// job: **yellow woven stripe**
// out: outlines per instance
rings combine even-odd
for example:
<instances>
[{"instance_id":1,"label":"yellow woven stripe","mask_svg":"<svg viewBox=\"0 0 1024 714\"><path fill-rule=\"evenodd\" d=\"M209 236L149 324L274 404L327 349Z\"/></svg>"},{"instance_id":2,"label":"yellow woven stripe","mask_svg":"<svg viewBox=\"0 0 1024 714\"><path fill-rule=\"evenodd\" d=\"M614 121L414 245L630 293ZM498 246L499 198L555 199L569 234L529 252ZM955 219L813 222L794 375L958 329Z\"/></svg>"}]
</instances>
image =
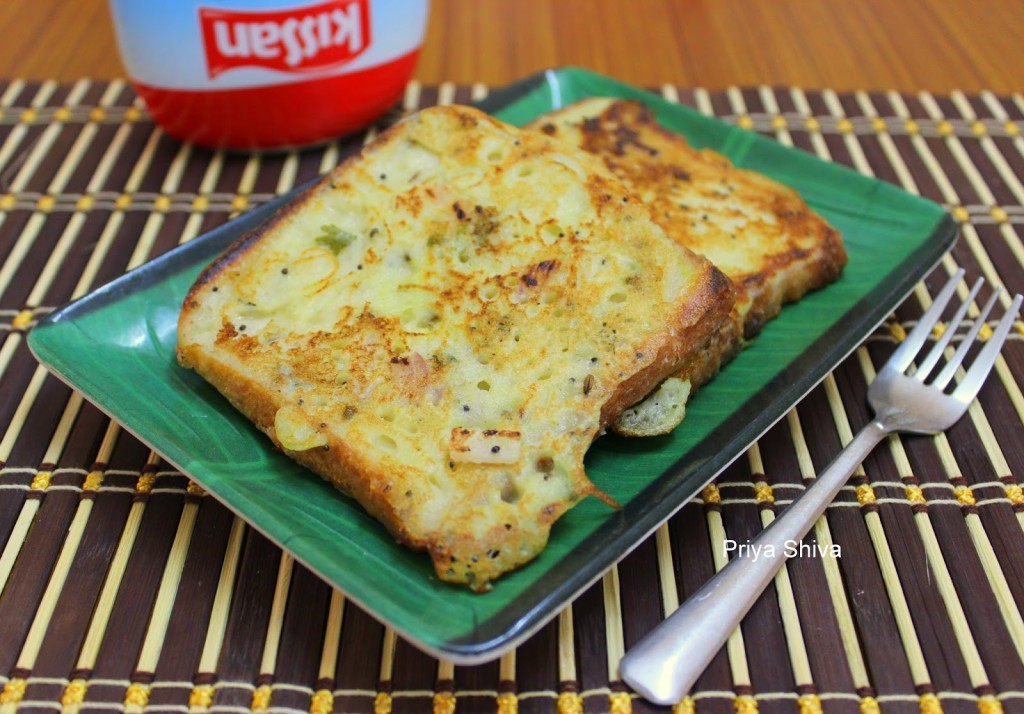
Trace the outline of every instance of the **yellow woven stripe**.
<instances>
[{"instance_id":1,"label":"yellow woven stripe","mask_svg":"<svg viewBox=\"0 0 1024 714\"><path fill-rule=\"evenodd\" d=\"M757 701L753 696L747 695L741 695L736 697L734 704L734 711L738 714L756 714L759 710Z\"/></svg>"},{"instance_id":2,"label":"yellow woven stripe","mask_svg":"<svg viewBox=\"0 0 1024 714\"><path fill-rule=\"evenodd\" d=\"M310 714L329 714L333 711L334 701L333 693L329 690L325 689L320 689L314 693L311 699L310 708Z\"/></svg>"},{"instance_id":3,"label":"yellow woven stripe","mask_svg":"<svg viewBox=\"0 0 1024 714\"><path fill-rule=\"evenodd\" d=\"M31 310L27 309L22 309L15 317L12 322L13 329L20 330L26 329L33 321L33 315Z\"/></svg>"},{"instance_id":4,"label":"yellow woven stripe","mask_svg":"<svg viewBox=\"0 0 1024 714\"><path fill-rule=\"evenodd\" d=\"M0 107L0 119L15 120L24 126L74 122L107 123L135 123L149 116L144 108L135 105L86 107L70 100L63 105L45 106L41 104L25 107ZM1019 128L1015 120L1002 116L985 121L968 116L949 119L933 115L928 118L903 120L904 128L911 133L920 133L923 127L934 127L934 132L943 137L951 137L959 130L967 130L980 139L997 129L1011 136L1019 134ZM402 109L407 113L413 111L420 106L421 85L417 82L408 82ZM745 109L736 118L737 124L754 123L755 119L770 113L770 122L785 121L786 117L778 114L777 106L766 106L765 112L750 116ZM456 86L453 82L442 82L438 88L438 105L453 104ZM854 131L855 127L849 118L839 117L836 121L836 130L846 133ZM475 101L487 96L488 91L485 85L478 83L471 86L471 96ZM678 103L678 90L670 85L663 85L661 94L670 101ZM708 99L706 90L702 90L697 99L704 113L710 114L714 111L707 105ZM878 131L885 131L885 120L877 116L864 117ZM817 116L806 116L805 123L818 122ZM805 105L798 108L807 114L813 111ZM377 128L371 127L367 133L374 134Z\"/></svg>"},{"instance_id":5,"label":"yellow woven stripe","mask_svg":"<svg viewBox=\"0 0 1024 714\"><path fill-rule=\"evenodd\" d=\"M737 695L722 691L706 691L697 694L697 700L732 700L736 710L740 707L756 707L744 711L759 711L759 698L768 701L795 701L800 712L830 712L830 701L857 701L849 692L827 692L819 694L794 695L791 691L769 691L756 695ZM1004 711L1003 702L994 695L975 696L971 691L957 690L919 695L916 701L926 707L941 706L944 700L977 702L980 714L1000 714ZM83 702L88 686L87 680L77 679L66 685L65 692L60 699L61 704L70 705ZM338 693L367 694L366 690L345 689L334 693L327 689L320 689L312 694L311 710L322 711L326 704L332 702ZM686 696L667 710L674 714L694 714L702 709L697 707L694 697ZM570 711L582 712L583 697L580 693L566 691L559 694L556 701L566 702ZM518 707L518 695L513 692L503 692L495 696L499 714L508 714L507 706ZM882 706L874 696L865 696L858 699L859 711L865 714L877 714L882 711ZM192 690L188 705L201 705L204 698L217 690L213 685L197 685ZM554 693L550 689L524 692L523 699L542 699L549 702ZM912 695L894 693L880 697L883 703L910 702ZM424 694L419 690L398 690L393 695L402 698ZM626 699L633 700L635 696L625 692L609 693L609 702L614 696L618 702ZM378 701L386 701L389 707L393 701L392 696L382 692L377 695ZM227 681L221 684L229 688L243 688L246 683ZM132 687L147 691L152 688L140 683L133 683ZM1001 697L1012 700L1018 692L1004 692ZM26 685L32 680L16 679L7 684L22 682ZM924 710L930 712L942 712L942 708ZM589 694L596 695L602 690L592 690ZM573 702L582 708L572 710ZM272 689L268 684L260 688ZM109 680L110 685L117 680Z\"/></svg>"},{"instance_id":6,"label":"yellow woven stripe","mask_svg":"<svg viewBox=\"0 0 1024 714\"><path fill-rule=\"evenodd\" d=\"M613 692L609 694L610 714L632 714L632 702L629 694L625 692Z\"/></svg>"},{"instance_id":7,"label":"yellow woven stripe","mask_svg":"<svg viewBox=\"0 0 1024 714\"><path fill-rule=\"evenodd\" d=\"M1005 485L1005 490L1007 498L1015 505L1020 505L1024 504L1024 490L1022 490L1021 486L1014 484Z\"/></svg>"},{"instance_id":8,"label":"yellow woven stripe","mask_svg":"<svg viewBox=\"0 0 1024 714\"><path fill-rule=\"evenodd\" d=\"M702 492L702 498L706 504L721 504L721 495L718 487L714 484L710 484L704 488Z\"/></svg>"},{"instance_id":9,"label":"yellow woven stripe","mask_svg":"<svg viewBox=\"0 0 1024 714\"><path fill-rule=\"evenodd\" d=\"M262 711L266 710L270 707L272 696L272 690L270 686L265 684L258 687L253 691L251 702L251 708L255 711Z\"/></svg>"},{"instance_id":10,"label":"yellow woven stripe","mask_svg":"<svg viewBox=\"0 0 1024 714\"><path fill-rule=\"evenodd\" d=\"M190 692L188 703L190 709L196 708L207 709L213 705L214 689L213 685L199 685L194 687Z\"/></svg>"},{"instance_id":11,"label":"yellow woven stripe","mask_svg":"<svg viewBox=\"0 0 1024 714\"><path fill-rule=\"evenodd\" d=\"M566 691L559 694L557 702L557 714L583 714L583 703L581 695L575 692Z\"/></svg>"},{"instance_id":12,"label":"yellow woven stripe","mask_svg":"<svg viewBox=\"0 0 1024 714\"><path fill-rule=\"evenodd\" d=\"M755 497L758 503L774 503L775 501L772 487L766 483L762 482L754 485Z\"/></svg>"},{"instance_id":13,"label":"yellow woven stripe","mask_svg":"<svg viewBox=\"0 0 1024 714\"><path fill-rule=\"evenodd\" d=\"M60 702L63 706L67 707L80 705L84 701L88 686L87 682L83 679L75 679L67 684L61 696Z\"/></svg>"},{"instance_id":14,"label":"yellow woven stripe","mask_svg":"<svg viewBox=\"0 0 1024 714\"><path fill-rule=\"evenodd\" d=\"M972 491L969 487L962 486L954 489L954 493L957 500L961 506L973 506L977 505L976 499Z\"/></svg>"},{"instance_id":15,"label":"yellow woven stripe","mask_svg":"<svg viewBox=\"0 0 1024 714\"><path fill-rule=\"evenodd\" d=\"M27 686L27 681L22 678L13 678L4 684L3 690L0 693L0 704L18 704L23 699Z\"/></svg>"},{"instance_id":16,"label":"yellow woven stripe","mask_svg":"<svg viewBox=\"0 0 1024 714\"><path fill-rule=\"evenodd\" d=\"M132 683L126 690L124 698L124 705L129 706L144 707L148 705L150 694L150 688L146 685L142 683Z\"/></svg>"},{"instance_id":17,"label":"yellow woven stripe","mask_svg":"<svg viewBox=\"0 0 1024 714\"><path fill-rule=\"evenodd\" d=\"M1002 703L990 695L987 695L979 698L978 704L979 714L1003 714L1003 710Z\"/></svg>"},{"instance_id":18,"label":"yellow woven stripe","mask_svg":"<svg viewBox=\"0 0 1024 714\"><path fill-rule=\"evenodd\" d=\"M905 493L908 500L915 505L925 505L927 502L921 487L917 485L907 485L905 488Z\"/></svg>"},{"instance_id":19,"label":"yellow woven stripe","mask_svg":"<svg viewBox=\"0 0 1024 714\"><path fill-rule=\"evenodd\" d=\"M798 697L798 706L799 714L822 714L823 711L820 699L816 694L805 694Z\"/></svg>"},{"instance_id":20,"label":"yellow woven stripe","mask_svg":"<svg viewBox=\"0 0 1024 714\"><path fill-rule=\"evenodd\" d=\"M85 477L82 487L82 491L99 491L102 485L104 477L102 471L92 471Z\"/></svg>"},{"instance_id":21,"label":"yellow woven stripe","mask_svg":"<svg viewBox=\"0 0 1024 714\"><path fill-rule=\"evenodd\" d=\"M856 496L858 501L862 506L876 503L876 497L873 489L870 484L862 484L856 487Z\"/></svg>"},{"instance_id":22,"label":"yellow woven stripe","mask_svg":"<svg viewBox=\"0 0 1024 714\"><path fill-rule=\"evenodd\" d=\"M951 215L957 222L962 224L970 222L970 215L967 209L962 206L956 206L951 209Z\"/></svg>"},{"instance_id":23,"label":"yellow woven stripe","mask_svg":"<svg viewBox=\"0 0 1024 714\"><path fill-rule=\"evenodd\" d=\"M511 692L503 692L497 696L497 714L518 714L518 698L516 694Z\"/></svg>"},{"instance_id":24,"label":"yellow woven stripe","mask_svg":"<svg viewBox=\"0 0 1024 714\"><path fill-rule=\"evenodd\" d=\"M881 714L881 710L877 701L874 697L866 696L861 699L860 704L860 710L861 714Z\"/></svg>"},{"instance_id":25,"label":"yellow woven stripe","mask_svg":"<svg viewBox=\"0 0 1024 714\"><path fill-rule=\"evenodd\" d=\"M385 692L381 692L376 695L373 708L374 714L389 714L392 710L392 700L390 694Z\"/></svg>"},{"instance_id":26,"label":"yellow woven stripe","mask_svg":"<svg viewBox=\"0 0 1024 714\"><path fill-rule=\"evenodd\" d=\"M48 471L40 471L32 480L30 488L36 491L44 491L49 488L52 477L52 473Z\"/></svg>"},{"instance_id":27,"label":"yellow woven stripe","mask_svg":"<svg viewBox=\"0 0 1024 714\"><path fill-rule=\"evenodd\" d=\"M155 483L156 477L150 474L142 474L137 481L135 491L140 494L147 494L151 492Z\"/></svg>"},{"instance_id":28,"label":"yellow woven stripe","mask_svg":"<svg viewBox=\"0 0 1024 714\"><path fill-rule=\"evenodd\" d=\"M928 692L927 694L921 695L919 699L919 707L921 714L942 714L943 710L940 702L936 695Z\"/></svg>"},{"instance_id":29,"label":"yellow woven stripe","mask_svg":"<svg viewBox=\"0 0 1024 714\"><path fill-rule=\"evenodd\" d=\"M687 696L672 707L672 714L695 714L695 706L694 701L691 697Z\"/></svg>"},{"instance_id":30,"label":"yellow woven stripe","mask_svg":"<svg viewBox=\"0 0 1024 714\"><path fill-rule=\"evenodd\" d=\"M456 698L452 692L442 691L434 694L433 701L433 714L454 714L456 707Z\"/></svg>"},{"instance_id":31,"label":"yellow woven stripe","mask_svg":"<svg viewBox=\"0 0 1024 714\"><path fill-rule=\"evenodd\" d=\"M906 331L901 324L897 322L890 325L890 331L893 337L899 342L901 342L905 340L907 336L907 332Z\"/></svg>"}]
</instances>

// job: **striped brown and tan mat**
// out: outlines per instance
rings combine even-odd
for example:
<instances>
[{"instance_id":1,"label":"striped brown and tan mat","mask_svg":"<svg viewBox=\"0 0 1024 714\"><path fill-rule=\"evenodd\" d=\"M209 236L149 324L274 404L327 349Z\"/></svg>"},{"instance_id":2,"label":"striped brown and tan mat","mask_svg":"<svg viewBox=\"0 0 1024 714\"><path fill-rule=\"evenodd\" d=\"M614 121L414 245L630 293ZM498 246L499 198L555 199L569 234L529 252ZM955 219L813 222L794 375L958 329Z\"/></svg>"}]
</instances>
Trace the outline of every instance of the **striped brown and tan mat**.
<instances>
[{"instance_id":1,"label":"striped brown and tan mat","mask_svg":"<svg viewBox=\"0 0 1024 714\"><path fill-rule=\"evenodd\" d=\"M0 693L0 712L250 712L639 712L660 710L631 695L616 677L620 655L721 565L724 539L744 541L765 525L868 419L865 385L947 275L958 266L1012 292L1024 291L1024 101L1020 96L818 92L760 88L715 93L667 86L663 95L947 205L963 231L955 248L890 319L698 498L526 643L494 664L460 668L422 654L315 577L38 365L26 348L26 334L47 312L332 166L365 137L298 152L259 155L218 153L183 145L155 130L129 87L120 82L36 83L0 81ZM842 556L793 559L676 712L1024 712L1024 495L1018 480L1024 471L1024 331L1019 323L970 415L944 435L890 440L869 458L815 530L818 545L840 545ZM486 87L409 85L404 108L482 97Z\"/></svg>"}]
</instances>

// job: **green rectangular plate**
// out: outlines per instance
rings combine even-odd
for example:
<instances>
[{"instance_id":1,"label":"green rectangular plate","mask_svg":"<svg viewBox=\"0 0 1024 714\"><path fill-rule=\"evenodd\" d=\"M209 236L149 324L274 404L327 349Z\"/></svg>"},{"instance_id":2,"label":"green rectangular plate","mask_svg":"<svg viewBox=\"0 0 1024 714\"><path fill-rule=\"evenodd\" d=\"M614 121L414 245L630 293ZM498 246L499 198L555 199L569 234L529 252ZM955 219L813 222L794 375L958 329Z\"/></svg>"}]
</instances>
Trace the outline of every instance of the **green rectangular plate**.
<instances>
[{"instance_id":1,"label":"green rectangular plate","mask_svg":"<svg viewBox=\"0 0 1024 714\"><path fill-rule=\"evenodd\" d=\"M591 479L624 506L616 513L593 498L582 503L555 524L548 547L534 562L500 579L492 592L482 595L437 581L428 557L401 547L353 501L282 455L206 383L174 363L176 324L181 299L200 270L230 243L272 213L284 199L268 203L128 274L51 315L29 333L29 345L39 360L222 502L380 620L429 653L464 665L493 659L528 637L698 492L853 350L938 261L955 240L955 225L941 207L885 184L602 76L573 68L538 74L489 95L481 107L516 125L588 95L636 98L653 108L659 121L697 145L716 148L741 166L759 170L795 188L843 234L851 261L839 282L788 308L691 403L684 424L669 436L635 441L605 435L594 443L585 462Z\"/></svg>"}]
</instances>

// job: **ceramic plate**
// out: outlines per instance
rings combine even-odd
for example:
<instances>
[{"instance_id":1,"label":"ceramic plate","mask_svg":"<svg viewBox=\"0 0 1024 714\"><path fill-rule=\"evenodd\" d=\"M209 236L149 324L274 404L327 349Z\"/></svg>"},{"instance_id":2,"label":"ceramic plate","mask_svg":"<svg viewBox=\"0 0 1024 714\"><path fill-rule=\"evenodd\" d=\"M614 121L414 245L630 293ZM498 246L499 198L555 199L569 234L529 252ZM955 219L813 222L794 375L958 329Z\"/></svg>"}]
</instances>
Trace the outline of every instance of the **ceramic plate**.
<instances>
[{"instance_id":1,"label":"ceramic plate","mask_svg":"<svg viewBox=\"0 0 1024 714\"><path fill-rule=\"evenodd\" d=\"M729 125L630 86L582 70L564 69L539 74L491 94L481 107L516 125L587 96L617 96L645 101L665 126L683 134L695 145L716 148L739 165L764 172L795 188L843 234L851 261L839 282L784 310L745 351L691 401L685 423L671 435L642 441L603 436L592 447L585 462L590 479L624 506L618 513L589 498L555 524L548 548L531 564L500 579L492 592L481 595L436 580L428 557L401 547L351 500L280 454L212 388L174 362L176 321L181 300L200 269L236 238L274 211L284 199L266 204L128 274L50 316L31 331L28 342L39 360L239 515L398 633L432 654L464 665L495 658L529 636L686 502L787 411L870 333L946 252L955 238L955 225L942 208L891 186Z\"/></svg>"}]
</instances>

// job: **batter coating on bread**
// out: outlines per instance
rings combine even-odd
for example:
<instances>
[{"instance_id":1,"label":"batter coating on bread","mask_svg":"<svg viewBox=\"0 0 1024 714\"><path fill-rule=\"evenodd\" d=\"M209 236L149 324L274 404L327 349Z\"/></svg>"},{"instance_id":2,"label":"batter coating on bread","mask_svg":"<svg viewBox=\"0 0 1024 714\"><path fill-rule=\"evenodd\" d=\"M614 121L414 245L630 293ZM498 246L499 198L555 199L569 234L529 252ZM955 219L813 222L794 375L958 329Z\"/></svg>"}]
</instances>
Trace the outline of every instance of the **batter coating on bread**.
<instances>
[{"instance_id":1,"label":"batter coating on bread","mask_svg":"<svg viewBox=\"0 0 1024 714\"><path fill-rule=\"evenodd\" d=\"M467 107L440 107L421 111L394 126L207 268L187 295L179 323L178 361L206 378L287 453L352 495L403 543L429 552L439 578L486 590L493 579L535 557L546 544L552 524L579 500L602 493L584 475L583 456L593 439L627 407L638 401L711 340L727 321L735 299L729 281L707 261L669 239L637 198L596 158L532 132L521 131Z\"/></svg>"}]
</instances>

